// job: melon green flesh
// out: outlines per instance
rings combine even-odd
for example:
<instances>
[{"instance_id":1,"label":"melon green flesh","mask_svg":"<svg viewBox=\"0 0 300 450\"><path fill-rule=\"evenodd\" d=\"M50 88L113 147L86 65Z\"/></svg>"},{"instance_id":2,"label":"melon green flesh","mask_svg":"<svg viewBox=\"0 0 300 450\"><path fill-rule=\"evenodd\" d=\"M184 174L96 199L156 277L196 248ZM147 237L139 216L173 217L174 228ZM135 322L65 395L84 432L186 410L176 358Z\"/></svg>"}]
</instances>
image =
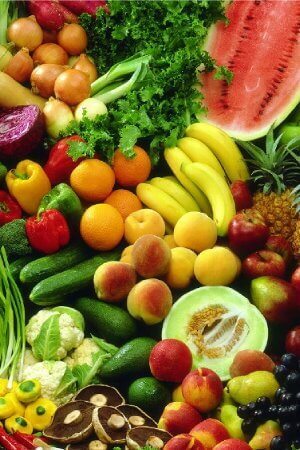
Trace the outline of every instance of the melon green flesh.
<instances>
[{"instance_id":1,"label":"melon green flesh","mask_svg":"<svg viewBox=\"0 0 300 450\"><path fill-rule=\"evenodd\" d=\"M204 103L208 110L206 120L227 131L231 136L244 140L251 140L265 135L272 125L279 125L295 107L300 102L300 46L297 42L297 35L299 28L300 1L247 1L242 0L231 3L227 9L227 15L230 21L229 27L220 21L210 29L206 42L205 48L218 63L227 67L234 73L233 81L228 85L226 81L214 79L214 73L201 74L202 92L204 96Z\"/></svg>"},{"instance_id":2,"label":"melon green flesh","mask_svg":"<svg viewBox=\"0 0 300 450\"><path fill-rule=\"evenodd\" d=\"M241 350L247 349L251 349L263 351L267 345L268 335L268 329L266 321L262 315L255 306L250 303L247 298L243 296L231 288L219 286L212 287L202 287L194 290L182 296L173 306L163 325L162 334L162 339L171 338L178 339L186 343L189 347L193 355L193 368L206 367L212 369L219 375L222 380L230 379L229 368L236 353ZM188 333L188 327L192 317L195 317L195 313L209 307L214 308L216 305L224 307L229 311L225 315L225 320L217 323L211 329L206 329L205 338L207 341L213 337L213 342L210 347L226 349L225 345L232 341L233 333L236 322L235 318L242 319L245 323L244 330L239 341L228 351L223 350L225 354L219 357L209 357L199 354L194 338ZM226 320L226 327L223 326Z\"/></svg>"}]
</instances>

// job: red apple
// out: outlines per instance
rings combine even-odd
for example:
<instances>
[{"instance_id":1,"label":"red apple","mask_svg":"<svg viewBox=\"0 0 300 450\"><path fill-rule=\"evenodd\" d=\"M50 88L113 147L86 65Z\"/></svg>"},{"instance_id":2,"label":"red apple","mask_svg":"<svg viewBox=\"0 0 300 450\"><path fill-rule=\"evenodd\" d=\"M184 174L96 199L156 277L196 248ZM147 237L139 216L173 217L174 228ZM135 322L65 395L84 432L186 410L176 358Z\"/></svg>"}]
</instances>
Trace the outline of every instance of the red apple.
<instances>
[{"instance_id":1,"label":"red apple","mask_svg":"<svg viewBox=\"0 0 300 450\"><path fill-rule=\"evenodd\" d=\"M273 323L284 324L289 324L300 318L300 294L291 284L284 280L270 276L262 276L251 281L251 294L253 303L257 307L267 320Z\"/></svg>"},{"instance_id":2,"label":"red apple","mask_svg":"<svg viewBox=\"0 0 300 450\"><path fill-rule=\"evenodd\" d=\"M287 353L292 353L296 355L296 356L300 358L300 325L299 325L289 331L286 337L285 342L285 348Z\"/></svg>"},{"instance_id":3,"label":"red apple","mask_svg":"<svg viewBox=\"0 0 300 450\"><path fill-rule=\"evenodd\" d=\"M242 270L244 274L251 279L266 275L275 276L280 278L284 276L286 267L284 260L280 255L272 251L266 250L261 250L251 254L243 261L242 266Z\"/></svg>"},{"instance_id":4,"label":"red apple","mask_svg":"<svg viewBox=\"0 0 300 450\"><path fill-rule=\"evenodd\" d=\"M230 247L237 253L242 254L248 254L259 249L263 248L269 236L269 229L260 213L253 209L247 209L240 212L233 217L229 225L228 233L229 243Z\"/></svg>"},{"instance_id":5,"label":"red apple","mask_svg":"<svg viewBox=\"0 0 300 450\"><path fill-rule=\"evenodd\" d=\"M294 286L296 290L300 292L300 266L296 268L292 275L291 280L292 285Z\"/></svg>"},{"instance_id":6,"label":"red apple","mask_svg":"<svg viewBox=\"0 0 300 450\"><path fill-rule=\"evenodd\" d=\"M246 182L241 180L237 180L232 183L230 187L232 195L234 199L236 210L239 211L243 209L251 208L253 204L253 201L251 193L249 188Z\"/></svg>"},{"instance_id":7,"label":"red apple","mask_svg":"<svg viewBox=\"0 0 300 450\"><path fill-rule=\"evenodd\" d=\"M290 264L293 258L292 246L291 245L283 236L279 235L270 235L265 245L265 248L272 251L277 253L282 256L287 266Z\"/></svg>"}]
</instances>

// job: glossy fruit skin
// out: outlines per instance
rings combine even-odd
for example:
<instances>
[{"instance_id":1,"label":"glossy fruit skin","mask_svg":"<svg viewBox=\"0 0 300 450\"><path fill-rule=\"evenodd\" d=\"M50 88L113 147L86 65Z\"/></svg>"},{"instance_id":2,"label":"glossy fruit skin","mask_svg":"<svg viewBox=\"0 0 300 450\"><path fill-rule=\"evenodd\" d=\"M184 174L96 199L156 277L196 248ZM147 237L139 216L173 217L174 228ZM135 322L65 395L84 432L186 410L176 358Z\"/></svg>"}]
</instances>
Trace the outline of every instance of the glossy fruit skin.
<instances>
[{"instance_id":1,"label":"glossy fruit skin","mask_svg":"<svg viewBox=\"0 0 300 450\"><path fill-rule=\"evenodd\" d=\"M269 236L269 229L260 213L254 210L248 209L249 210L244 210L234 216L229 225L228 231L229 245L234 251L240 254L247 254L263 248Z\"/></svg>"},{"instance_id":2,"label":"glossy fruit skin","mask_svg":"<svg viewBox=\"0 0 300 450\"><path fill-rule=\"evenodd\" d=\"M272 251L281 255L285 262L287 266L290 264L293 259L293 253L291 244L284 237L280 235L270 235L265 245L265 249Z\"/></svg>"},{"instance_id":3,"label":"glossy fruit skin","mask_svg":"<svg viewBox=\"0 0 300 450\"><path fill-rule=\"evenodd\" d=\"M279 278L283 277L285 273L286 265L283 258L278 254L272 251L266 250L261 250L251 254L243 261L242 266L242 271L247 277L252 279L261 276L267 276L267 275L279 277Z\"/></svg>"},{"instance_id":4,"label":"glossy fruit skin","mask_svg":"<svg viewBox=\"0 0 300 450\"><path fill-rule=\"evenodd\" d=\"M292 275L291 280L292 285L294 286L296 290L300 292L300 266L296 268Z\"/></svg>"},{"instance_id":5,"label":"glossy fruit skin","mask_svg":"<svg viewBox=\"0 0 300 450\"><path fill-rule=\"evenodd\" d=\"M249 188L246 182L241 180L236 180L231 184L230 189L233 196L236 207L236 211L239 211L243 209L251 208L253 204L253 201L251 193Z\"/></svg>"},{"instance_id":6,"label":"glossy fruit skin","mask_svg":"<svg viewBox=\"0 0 300 450\"><path fill-rule=\"evenodd\" d=\"M287 335L285 341L285 348L287 352L295 354L299 359L300 357L300 325L299 325L290 330Z\"/></svg>"}]
</instances>

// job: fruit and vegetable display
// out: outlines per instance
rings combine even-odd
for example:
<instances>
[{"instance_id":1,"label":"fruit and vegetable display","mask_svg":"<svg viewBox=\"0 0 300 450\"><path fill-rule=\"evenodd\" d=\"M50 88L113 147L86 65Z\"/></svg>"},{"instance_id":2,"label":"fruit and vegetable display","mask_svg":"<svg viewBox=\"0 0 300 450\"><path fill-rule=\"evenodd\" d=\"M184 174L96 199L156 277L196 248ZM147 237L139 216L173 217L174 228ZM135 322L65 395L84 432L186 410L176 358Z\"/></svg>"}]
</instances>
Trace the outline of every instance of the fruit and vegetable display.
<instances>
[{"instance_id":1,"label":"fruit and vegetable display","mask_svg":"<svg viewBox=\"0 0 300 450\"><path fill-rule=\"evenodd\" d=\"M300 1L280 0L187 1L183 0L35 0L21 1L1 0L0 9L0 450L300 450L300 58L299 35Z\"/></svg>"}]
</instances>

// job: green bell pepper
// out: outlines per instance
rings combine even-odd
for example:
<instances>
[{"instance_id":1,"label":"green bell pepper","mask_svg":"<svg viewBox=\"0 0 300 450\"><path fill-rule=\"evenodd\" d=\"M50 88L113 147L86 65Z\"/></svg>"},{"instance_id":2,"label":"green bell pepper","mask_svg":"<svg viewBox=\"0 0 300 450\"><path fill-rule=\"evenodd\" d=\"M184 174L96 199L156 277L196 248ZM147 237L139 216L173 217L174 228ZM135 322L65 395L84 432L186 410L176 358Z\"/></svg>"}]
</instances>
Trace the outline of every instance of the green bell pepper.
<instances>
[{"instance_id":1,"label":"green bell pepper","mask_svg":"<svg viewBox=\"0 0 300 450\"><path fill-rule=\"evenodd\" d=\"M64 183L60 183L53 188L42 199L38 211L38 215L49 209L55 209L61 212L65 216L67 220L74 224L78 224L81 217L83 213L83 208L80 199L70 186Z\"/></svg>"},{"instance_id":2,"label":"green bell pepper","mask_svg":"<svg viewBox=\"0 0 300 450\"><path fill-rule=\"evenodd\" d=\"M7 169L5 165L4 164L0 162L0 184L4 181L7 173Z\"/></svg>"}]
</instances>

